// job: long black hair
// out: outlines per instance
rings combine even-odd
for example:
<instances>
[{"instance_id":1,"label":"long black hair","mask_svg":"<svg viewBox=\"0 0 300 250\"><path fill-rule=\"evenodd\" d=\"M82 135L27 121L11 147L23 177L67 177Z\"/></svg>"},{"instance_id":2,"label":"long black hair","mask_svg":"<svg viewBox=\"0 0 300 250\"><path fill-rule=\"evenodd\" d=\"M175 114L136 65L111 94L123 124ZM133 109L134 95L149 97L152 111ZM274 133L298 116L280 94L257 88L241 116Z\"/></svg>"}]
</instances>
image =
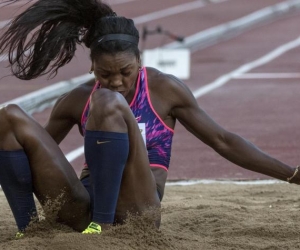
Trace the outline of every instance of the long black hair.
<instances>
[{"instance_id":1,"label":"long black hair","mask_svg":"<svg viewBox=\"0 0 300 250\"><path fill-rule=\"evenodd\" d=\"M56 75L59 68L70 62L74 55L76 50L76 45L83 43L86 47L91 49L91 59L101 53L116 53L122 51L130 51L139 56L138 46L129 42L121 40L109 41L94 45L96 40L100 37L107 34L116 34L120 33L134 36L138 38L139 34L132 20L124 17L118 17L114 12L110 6L99 0L39 0L12 20L9 24L8 28L0 39L0 54L7 51L10 66L13 75L20 79L29 80L48 74L52 77ZM17 0L8 0L8 2L14 2Z\"/></svg>"}]
</instances>

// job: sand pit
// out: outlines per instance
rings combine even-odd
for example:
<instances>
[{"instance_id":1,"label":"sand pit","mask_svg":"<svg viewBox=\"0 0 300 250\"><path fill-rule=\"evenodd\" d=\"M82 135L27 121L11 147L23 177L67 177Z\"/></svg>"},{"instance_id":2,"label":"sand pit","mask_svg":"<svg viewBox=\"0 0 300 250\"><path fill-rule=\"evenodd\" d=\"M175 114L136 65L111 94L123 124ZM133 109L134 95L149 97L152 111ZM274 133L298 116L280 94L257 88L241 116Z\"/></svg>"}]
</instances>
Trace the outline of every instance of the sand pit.
<instances>
[{"instance_id":1,"label":"sand pit","mask_svg":"<svg viewBox=\"0 0 300 250\"><path fill-rule=\"evenodd\" d=\"M295 185L280 183L264 185L242 185L213 183L215 184L201 184L185 186L168 186L162 205L162 224L159 231L149 230L143 220L130 222L126 225L115 228L100 235L83 235L58 225L51 227L46 223L39 223L38 229L33 229L27 236L19 240L14 239L16 228L9 208L2 191L0 191L0 249L4 250L19 249L33 249L38 250L53 249L57 250L96 249L148 249L194 249L220 249L224 250L235 249L300 249L300 187Z\"/></svg>"}]
</instances>

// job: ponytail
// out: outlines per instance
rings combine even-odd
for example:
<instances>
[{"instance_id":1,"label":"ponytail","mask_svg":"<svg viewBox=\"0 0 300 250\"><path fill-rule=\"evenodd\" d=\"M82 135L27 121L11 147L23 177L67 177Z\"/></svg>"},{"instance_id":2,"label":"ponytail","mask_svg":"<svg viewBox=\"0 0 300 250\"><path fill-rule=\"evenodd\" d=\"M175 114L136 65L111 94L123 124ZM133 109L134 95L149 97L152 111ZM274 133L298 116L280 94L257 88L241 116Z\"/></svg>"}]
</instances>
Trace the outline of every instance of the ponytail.
<instances>
[{"instance_id":1,"label":"ponytail","mask_svg":"<svg viewBox=\"0 0 300 250\"><path fill-rule=\"evenodd\" d=\"M39 0L11 21L7 30L0 39L0 54L7 51L12 74L18 78L24 80L28 80L36 78L42 75L50 74L50 77L54 77L57 73L58 69L71 61L75 53L77 44L85 43L87 33L94 33L95 26L95 22L105 16L113 16L114 12L108 5L99 0ZM17 0L9 0L8 1L14 2Z\"/></svg>"}]
</instances>

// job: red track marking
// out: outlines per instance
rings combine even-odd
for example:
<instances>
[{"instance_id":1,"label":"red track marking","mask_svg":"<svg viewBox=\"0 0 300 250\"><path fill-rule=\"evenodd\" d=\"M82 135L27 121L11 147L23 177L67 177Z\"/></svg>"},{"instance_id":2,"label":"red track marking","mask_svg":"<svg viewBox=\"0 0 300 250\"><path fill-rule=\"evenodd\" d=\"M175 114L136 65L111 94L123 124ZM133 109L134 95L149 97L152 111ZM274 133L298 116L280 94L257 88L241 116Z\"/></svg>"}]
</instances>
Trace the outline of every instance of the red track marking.
<instances>
[{"instance_id":1,"label":"red track marking","mask_svg":"<svg viewBox=\"0 0 300 250\"><path fill-rule=\"evenodd\" d=\"M298 95L300 88L299 79L261 79L252 80L234 80L198 99L200 106L206 110L216 121L230 131L235 132L250 140L268 153L289 164L294 165L299 164L299 148L297 144L300 133L297 129L300 121L300 116L298 109L300 102ZM199 52L193 55L193 72L199 72L199 81L188 81L192 89L199 85L204 85L216 78L217 73L229 72L243 64L247 61L251 61L286 42L295 39L297 35L297 28L294 24L298 23L300 16L286 18L260 28L234 39ZM176 130L177 134L173 148L173 156L171 164L175 171L170 171L169 179L186 178L221 178L242 179L265 178L269 177L251 172L238 167L223 159L206 146L200 143L190 135L179 125ZM292 70L300 65L295 61L299 47L262 67L268 67L267 72L272 72L271 68L274 67L274 73L277 68L282 68L289 72L296 72ZM266 72L258 68L254 71ZM292 53L291 62L287 60ZM207 76L203 81L202 75ZM289 32L286 31L289 26Z\"/></svg>"},{"instance_id":2,"label":"red track marking","mask_svg":"<svg viewBox=\"0 0 300 250\"><path fill-rule=\"evenodd\" d=\"M226 2L215 4L209 4L204 8L197 9L199 11L186 12L178 18L176 17L179 15L171 16L165 19L159 19L158 21L163 27L180 35L190 35L201 30L206 29L218 24L235 19L248 14L254 11L262 8L268 5L284 1L265 0L264 2L257 0L251 2L251 8L246 4L247 0L230 0ZM0 103L7 101L20 96L24 94L52 84L56 82L69 79L69 78L88 73L90 61L88 55L88 51L79 47L76 56L69 65L66 66L54 79L48 80L44 77L26 83L13 77L8 77L0 78ZM188 2L183 0L178 0L170 2L162 2L158 0L148 1L141 0L137 1L115 6L117 13L134 18L143 15L152 11L156 11L186 3ZM0 62L0 76L9 76L9 70L6 68L7 62ZM149 43L147 40L147 47L155 47L155 42L161 44L162 37L153 36L157 40L151 41L149 36ZM230 8L234 9L230 15L226 14ZM0 9L1 18L4 9ZM212 17L207 22L207 15ZM198 16L197 20L193 19L192 16ZM172 23L171 18L173 21L173 26L168 26ZM150 22L148 27L152 26L152 22ZM202 25L195 25L196 22ZM238 5L238 10L234 7ZM220 17L225 15L225 17L221 19ZM170 42L168 39L164 42ZM191 3L195 1L187 1ZM225 13L222 9L227 11Z\"/></svg>"},{"instance_id":3,"label":"red track marking","mask_svg":"<svg viewBox=\"0 0 300 250\"><path fill-rule=\"evenodd\" d=\"M214 4L210 4L202 8L196 9L187 13L183 13L178 15L164 18L164 20L158 20L148 23L147 25L150 29L154 29L160 25L165 29L173 32L178 35L186 37L198 32L221 24L227 22L240 18L249 14L255 11L274 4L279 3L284 1L278 0L251 1L245 0L231 0L222 3ZM161 46L165 43L170 42L170 39L157 35L153 35L148 38L145 48L152 48L156 47Z\"/></svg>"},{"instance_id":4,"label":"red track marking","mask_svg":"<svg viewBox=\"0 0 300 250\"><path fill-rule=\"evenodd\" d=\"M271 154L292 165L298 164L297 160L299 149L295 143L300 134L295 129L300 117L296 114L296 109L299 105L296 95L299 90L295 79L289 80L288 88L284 84L270 80L240 80L233 80L224 86L200 98L199 103L212 117L226 128L243 136ZM198 52L192 55L192 66L191 79L185 82L194 90L237 68L244 63L257 59L280 45L296 38L298 34L299 17L295 16L278 21L253 30L243 35ZM269 178L263 175L255 174L233 165L220 157L211 149L204 145L184 130L178 122L173 148L169 179L229 178L238 179ZM164 28L177 34L186 36L207 28L238 18L268 5L284 1L264 0L266 1L254 0L250 3L246 0L231 0L223 3L209 5L204 8L178 15L169 17L148 23L148 27L155 27L159 24ZM86 52L79 50L77 56L55 79L48 81L40 79L28 82L22 82L10 77L0 79L0 103L58 81L86 73L89 69L89 60ZM153 11L183 3L188 1L161 1L157 0L149 1L142 0L116 6L117 13L129 17L136 17ZM283 57L287 59L277 65L272 63L256 69L252 72L276 72L277 67L290 68L297 68L296 55L291 56L292 62L284 55L273 62L280 62ZM66 153L82 145L83 141L74 127L67 139L61 145L62 150ZM147 49L159 45L162 39L154 36L147 41ZM44 112L33 115L43 124L49 114L49 109ZM82 169L83 158L81 157L73 162L74 169L78 172ZM0 76L7 75L9 70L3 68L5 64L0 62ZM294 72L291 70L284 70L281 72ZM2 9L0 9L0 15L2 20ZM278 104L280 108L275 108Z\"/></svg>"}]
</instances>

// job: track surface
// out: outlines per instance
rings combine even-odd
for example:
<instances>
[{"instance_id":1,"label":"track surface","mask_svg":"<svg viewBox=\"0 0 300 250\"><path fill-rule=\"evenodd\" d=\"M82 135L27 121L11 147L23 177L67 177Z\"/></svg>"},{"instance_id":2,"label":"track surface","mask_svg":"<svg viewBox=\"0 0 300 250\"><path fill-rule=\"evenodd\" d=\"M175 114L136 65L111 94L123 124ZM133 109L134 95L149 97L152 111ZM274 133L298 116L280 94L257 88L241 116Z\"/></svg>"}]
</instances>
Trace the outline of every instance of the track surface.
<instances>
[{"instance_id":1,"label":"track surface","mask_svg":"<svg viewBox=\"0 0 300 250\"><path fill-rule=\"evenodd\" d=\"M300 13L296 11L275 20L256 27L233 38L218 43L205 49L193 51L191 58L191 79L184 81L194 93L202 87L212 83L224 75L227 79L222 86L202 95L197 98L199 105L223 127L246 138L271 155L282 161L294 166L300 163L299 155L300 121L299 107L300 79L300 42L291 49L287 49L286 44L298 38L300 34ZM181 36L187 37L205 29L242 17L260 9L284 1L274 0L251 0L204 1L170 0L166 1L154 0L150 1L142 0L123 0L108 1L118 14L134 19L140 32L145 24L150 29L154 29L159 25L165 29ZM188 179L268 179L269 177L243 169L225 160L208 147L191 135L179 124L176 125L169 180ZM27 82L21 81L9 76L9 70L4 67L8 64L3 54L0 63L0 103L7 101L51 84L87 73L90 65L88 51L79 47L76 56L70 64L63 68L55 78L50 80L43 78ZM75 127L61 145L62 151L67 154L81 146L83 141ZM171 42L168 38L153 34L142 46L147 49L158 47ZM11 18L18 11L22 10L21 5L14 5L0 9L0 23ZM251 67L250 63L265 56L281 46L285 51L255 67ZM33 115L41 124L45 123L50 111L49 109ZM78 174L84 160L82 156L71 162ZM228 74L247 64L248 67L246 71L231 78ZM178 13L171 12L179 9Z\"/></svg>"}]
</instances>

